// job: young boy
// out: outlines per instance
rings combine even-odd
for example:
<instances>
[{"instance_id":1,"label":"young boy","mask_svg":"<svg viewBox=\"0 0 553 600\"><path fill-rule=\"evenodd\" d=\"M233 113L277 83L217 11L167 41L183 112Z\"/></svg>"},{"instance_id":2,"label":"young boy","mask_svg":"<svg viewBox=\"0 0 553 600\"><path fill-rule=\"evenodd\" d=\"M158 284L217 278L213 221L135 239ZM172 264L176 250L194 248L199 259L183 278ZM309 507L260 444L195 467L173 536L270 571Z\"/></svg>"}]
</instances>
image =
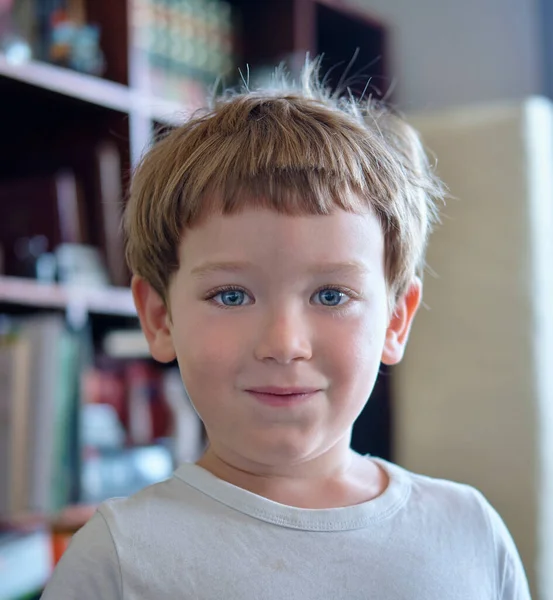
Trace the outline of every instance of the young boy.
<instances>
[{"instance_id":1,"label":"young boy","mask_svg":"<svg viewBox=\"0 0 553 600\"><path fill-rule=\"evenodd\" d=\"M182 464L170 480L148 488L130 498L107 501L74 538L42 598L49 600L225 599L377 600L521 600L530 598L524 572L512 540L499 516L479 493L468 486L416 475L383 460L356 454L350 447L351 427L370 395L381 363L399 363L421 296L421 276L427 237L444 189L430 169L415 131L372 102L359 103L330 95L317 85L313 65L307 65L300 85L225 95L209 110L170 133L145 156L134 177L125 222L134 299L153 357L162 363L177 359L187 391L206 427L210 446L197 464Z\"/></svg>"}]
</instances>

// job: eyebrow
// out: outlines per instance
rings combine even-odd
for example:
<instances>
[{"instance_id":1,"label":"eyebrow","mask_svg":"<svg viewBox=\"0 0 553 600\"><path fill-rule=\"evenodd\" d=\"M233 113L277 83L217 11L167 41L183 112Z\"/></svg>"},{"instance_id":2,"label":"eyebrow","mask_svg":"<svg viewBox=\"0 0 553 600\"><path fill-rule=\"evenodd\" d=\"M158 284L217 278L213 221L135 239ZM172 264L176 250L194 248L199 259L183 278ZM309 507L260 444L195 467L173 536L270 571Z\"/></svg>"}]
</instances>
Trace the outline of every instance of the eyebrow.
<instances>
[{"instance_id":1,"label":"eyebrow","mask_svg":"<svg viewBox=\"0 0 553 600\"><path fill-rule=\"evenodd\" d=\"M192 276L199 279L214 273L221 272L231 272L235 273L250 270L259 269L259 267L253 263L248 261L218 261L216 262L208 262L194 267L191 271ZM309 269L310 273L323 275L340 274L366 275L371 272L367 266L357 262L339 262L337 263L325 263L314 265Z\"/></svg>"},{"instance_id":2,"label":"eyebrow","mask_svg":"<svg viewBox=\"0 0 553 600\"><path fill-rule=\"evenodd\" d=\"M213 273L220 272L240 272L255 268L254 264L248 261L221 261L219 262L208 262L195 267L191 271L191 275L197 278L201 278Z\"/></svg>"}]
</instances>

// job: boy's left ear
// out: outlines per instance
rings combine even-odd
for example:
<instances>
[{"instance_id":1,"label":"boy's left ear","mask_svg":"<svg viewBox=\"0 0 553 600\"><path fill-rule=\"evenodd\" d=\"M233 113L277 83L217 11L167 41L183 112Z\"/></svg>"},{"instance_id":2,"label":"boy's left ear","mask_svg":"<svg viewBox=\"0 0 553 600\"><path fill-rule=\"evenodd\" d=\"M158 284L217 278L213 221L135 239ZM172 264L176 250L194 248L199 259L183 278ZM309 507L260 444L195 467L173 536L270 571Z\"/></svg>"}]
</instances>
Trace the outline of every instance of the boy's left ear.
<instances>
[{"instance_id":1,"label":"boy's left ear","mask_svg":"<svg viewBox=\"0 0 553 600\"><path fill-rule=\"evenodd\" d=\"M398 300L386 332L386 336L381 361L387 365L393 365L399 363L402 359L413 320L421 301L422 295L422 283L419 277L415 277L404 295Z\"/></svg>"}]
</instances>

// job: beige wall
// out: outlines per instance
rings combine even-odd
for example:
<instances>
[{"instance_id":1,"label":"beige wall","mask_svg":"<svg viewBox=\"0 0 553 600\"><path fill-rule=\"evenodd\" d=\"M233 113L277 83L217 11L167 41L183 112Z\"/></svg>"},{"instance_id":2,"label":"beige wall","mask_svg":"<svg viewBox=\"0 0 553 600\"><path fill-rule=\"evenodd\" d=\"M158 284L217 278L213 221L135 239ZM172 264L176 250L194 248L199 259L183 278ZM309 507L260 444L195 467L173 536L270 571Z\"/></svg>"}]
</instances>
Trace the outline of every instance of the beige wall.
<instances>
[{"instance_id":1,"label":"beige wall","mask_svg":"<svg viewBox=\"0 0 553 600\"><path fill-rule=\"evenodd\" d=\"M452 111L412 119L438 158L438 170L457 199L448 201L443 223L431 240L427 262L438 275L425 277L425 307L417 316L405 360L395 373L396 457L399 463L415 471L469 483L480 489L502 515L515 538L534 589L541 585L541 599L553 600L553 313L553 185L550 172L553 161L553 108L548 101L536 98L524 102Z\"/></svg>"}]
</instances>

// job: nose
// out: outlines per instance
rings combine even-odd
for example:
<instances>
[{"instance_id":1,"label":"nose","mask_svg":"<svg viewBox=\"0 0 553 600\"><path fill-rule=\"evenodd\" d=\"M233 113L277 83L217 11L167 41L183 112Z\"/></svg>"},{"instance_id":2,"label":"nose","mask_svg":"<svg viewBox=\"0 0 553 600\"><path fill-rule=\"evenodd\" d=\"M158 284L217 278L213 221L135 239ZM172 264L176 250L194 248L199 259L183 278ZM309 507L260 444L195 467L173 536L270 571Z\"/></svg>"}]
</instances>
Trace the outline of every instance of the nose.
<instances>
[{"instance_id":1,"label":"nose","mask_svg":"<svg viewBox=\"0 0 553 600\"><path fill-rule=\"evenodd\" d=\"M260 332L255 349L255 356L257 360L268 361L273 361L283 365L299 360L309 360L312 356L312 343L307 320L299 307L291 307L285 308L281 307L268 312Z\"/></svg>"}]
</instances>

